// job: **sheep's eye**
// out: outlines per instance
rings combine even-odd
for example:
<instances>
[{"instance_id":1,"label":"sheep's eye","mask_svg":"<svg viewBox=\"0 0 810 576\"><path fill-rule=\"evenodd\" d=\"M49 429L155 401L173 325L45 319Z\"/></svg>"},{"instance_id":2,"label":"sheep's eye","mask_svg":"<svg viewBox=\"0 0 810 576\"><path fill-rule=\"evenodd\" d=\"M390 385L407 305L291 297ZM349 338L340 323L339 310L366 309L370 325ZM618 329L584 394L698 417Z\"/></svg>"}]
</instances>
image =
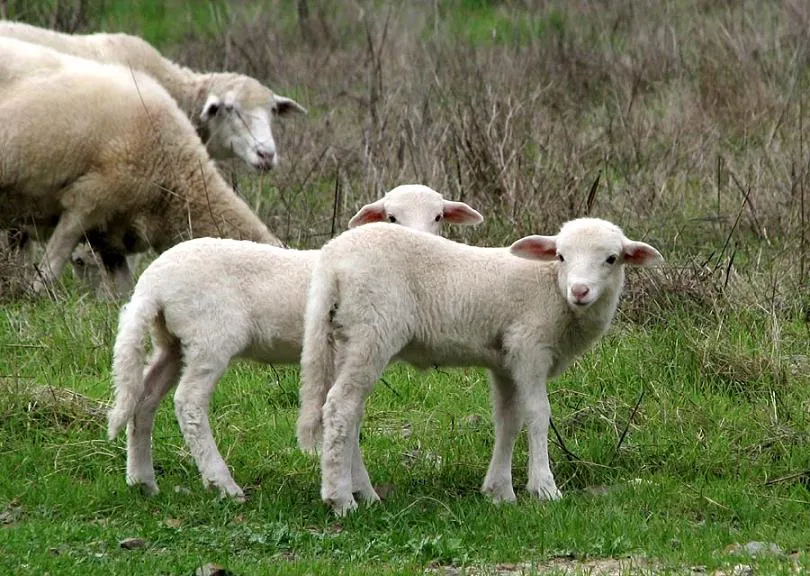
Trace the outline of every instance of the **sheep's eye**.
<instances>
[{"instance_id":1,"label":"sheep's eye","mask_svg":"<svg viewBox=\"0 0 810 576\"><path fill-rule=\"evenodd\" d=\"M435 217L434 221L437 222L441 221L442 217L442 215L440 214Z\"/></svg>"},{"instance_id":2,"label":"sheep's eye","mask_svg":"<svg viewBox=\"0 0 810 576\"><path fill-rule=\"evenodd\" d=\"M615 263L616 259L616 255L612 255L607 258L606 262L611 265Z\"/></svg>"},{"instance_id":3,"label":"sheep's eye","mask_svg":"<svg viewBox=\"0 0 810 576\"><path fill-rule=\"evenodd\" d=\"M557 257L560 262L564 262L565 260L562 254L557 254Z\"/></svg>"},{"instance_id":4,"label":"sheep's eye","mask_svg":"<svg viewBox=\"0 0 810 576\"><path fill-rule=\"evenodd\" d=\"M396 223L397 220L395 216L391 215L389 215L388 220L391 223Z\"/></svg>"}]
</instances>

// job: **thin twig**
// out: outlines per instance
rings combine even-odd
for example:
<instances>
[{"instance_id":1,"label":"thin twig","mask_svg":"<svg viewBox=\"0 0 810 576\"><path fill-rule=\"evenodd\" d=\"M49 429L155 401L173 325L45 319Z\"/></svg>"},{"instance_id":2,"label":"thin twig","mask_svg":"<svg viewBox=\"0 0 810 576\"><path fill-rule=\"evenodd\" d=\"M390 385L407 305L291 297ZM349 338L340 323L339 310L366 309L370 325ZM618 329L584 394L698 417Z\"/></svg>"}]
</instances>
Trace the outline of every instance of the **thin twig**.
<instances>
[{"instance_id":1,"label":"thin twig","mask_svg":"<svg viewBox=\"0 0 810 576\"><path fill-rule=\"evenodd\" d=\"M557 429L552 418L549 419L550 426L556 437L558 444L564 453L572 460L577 461L581 461L581 458L569 450Z\"/></svg>"},{"instance_id":2,"label":"thin twig","mask_svg":"<svg viewBox=\"0 0 810 576\"><path fill-rule=\"evenodd\" d=\"M642 401L646 391L646 387L643 387L636 403L631 412L625 427L621 435L615 448L614 453L609 464L609 466L613 464L625 439L635 415Z\"/></svg>"},{"instance_id":3,"label":"thin twig","mask_svg":"<svg viewBox=\"0 0 810 576\"><path fill-rule=\"evenodd\" d=\"M380 380L394 395L401 399L403 398L401 394L383 378L381 376Z\"/></svg>"}]
</instances>

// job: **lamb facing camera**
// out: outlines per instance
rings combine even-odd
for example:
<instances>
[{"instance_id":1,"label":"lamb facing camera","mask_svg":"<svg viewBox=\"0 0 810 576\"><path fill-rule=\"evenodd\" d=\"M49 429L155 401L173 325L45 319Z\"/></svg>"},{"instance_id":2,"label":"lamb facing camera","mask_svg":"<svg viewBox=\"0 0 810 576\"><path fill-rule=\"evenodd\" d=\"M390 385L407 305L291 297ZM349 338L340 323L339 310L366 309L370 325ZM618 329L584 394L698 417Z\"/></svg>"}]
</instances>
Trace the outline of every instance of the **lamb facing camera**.
<instances>
[{"instance_id":1,"label":"lamb facing camera","mask_svg":"<svg viewBox=\"0 0 810 576\"><path fill-rule=\"evenodd\" d=\"M651 266L663 261L659 251L646 243L629 240L617 226L602 219L586 218L566 222L556 236L526 236L507 248L477 248L408 229L370 224L344 233L323 246L312 276L306 309L300 393L301 403L297 432L300 448L312 451L322 437L321 465L322 471L321 498L341 516L357 507L353 491L367 501L379 500L370 482L358 487L354 469L363 465L359 450L359 427L364 400L386 366L393 360L402 360L422 369L432 366L483 366L490 370L496 436L494 449L482 490L496 502L515 500L511 474L512 451L517 434L526 422L529 435L528 491L543 500L561 497L549 466L547 440L550 412L546 384L595 343L611 323L623 285L625 265Z\"/></svg>"}]
</instances>

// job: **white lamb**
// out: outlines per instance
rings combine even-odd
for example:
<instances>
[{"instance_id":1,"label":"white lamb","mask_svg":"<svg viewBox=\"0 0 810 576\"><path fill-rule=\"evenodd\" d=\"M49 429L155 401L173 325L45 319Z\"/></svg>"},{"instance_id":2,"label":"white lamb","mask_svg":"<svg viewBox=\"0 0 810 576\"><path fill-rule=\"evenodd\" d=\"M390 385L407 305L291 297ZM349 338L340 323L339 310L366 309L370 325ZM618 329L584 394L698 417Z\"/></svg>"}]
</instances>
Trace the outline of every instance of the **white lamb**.
<instances>
[{"instance_id":1,"label":"white lamb","mask_svg":"<svg viewBox=\"0 0 810 576\"><path fill-rule=\"evenodd\" d=\"M311 272L319 251L276 248L251 242L203 238L181 243L159 256L139 278L130 302L122 309L114 351L115 404L109 414L109 435L112 440L127 423L127 483L142 486L150 493L158 492L152 460L151 441L155 410L166 393L180 380L174 397L178 422L206 486L213 484L225 495L242 498L244 494L232 477L215 444L208 421L208 405L216 384L235 356L270 363L295 363L300 357L307 289ZM482 221L481 215L464 203L444 200L440 194L422 185L402 185L388 192L383 198L362 208L350 221L349 227L376 221L392 221L438 235L443 222L472 225ZM144 370L144 335L151 328L154 355L148 367Z\"/></svg>"},{"instance_id":2,"label":"white lamb","mask_svg":"<svg viewBox=\"0 0 810 576\"><path fill-rule=\"evenodd\" d=\"M67 55L42 46L0 37L0 205L0 229L35 224L43 237L51 236L46 246L39 287L57 278L78 242L86 235L102 239L112 252L120 254L146 250L150 245L159 252L191 236L229 237L281 245L279 241L222 178L189 121L163 87L145 73ZM119 261L125 285L131 279L123 255Z\"/></svg>"},{"instance_id":3,"label":"white lamb","mask_svg":"<svg viewBox=\"0 0 810 576\"><path fill-rule=\"evenodd\" d=\"M548 463L547 438L550 411L545 382L561 373L576 357L583 353L609 328L623 284L624 265L650 265L663 260L657 250L645 243L628 240L617 226L603 220L587 218L567 222L556 236L526 236L507 248L478 248L398 227L371 225L348 231L324 245L315 268L307 302L301 369L302 380L298 437L301 448L311 450L319 438L322 413L322 499L341 516L358 506L351 492L359 492L367 502L379 499L370 483L359 487L353 469L362 465L362 457L355 456L363 403L372 386L392 359L400 359L420 368L435 366L482 366L490 369L496 433L495 447L482 490L498 502L515 500L511 477L512 450L515 439L525 420L529 433L528 491L542 499L560 497Z\"/></svg>"},{"instance_id":4,"label":"white lamb","mask_svg":"<svg viewBox=\"0 0 810 576\"><path fill-rule=\"evenodd\" d=\"M306 113L306 109L293 100L279 95L249 76L232 73L199 73L166 59L151 45L137 36L119 33L99 33L83 35L72 35L17 22L0 21L0 37L12 38L52 48L62 53L106 63L117 64L147 73L159 82L176 101L205 143L212 158L223 161L237 156L256 170L272 169L278 162L278 154L271 128L272 114L283 116L292 113Z\"/></svg>"}]
</instances>

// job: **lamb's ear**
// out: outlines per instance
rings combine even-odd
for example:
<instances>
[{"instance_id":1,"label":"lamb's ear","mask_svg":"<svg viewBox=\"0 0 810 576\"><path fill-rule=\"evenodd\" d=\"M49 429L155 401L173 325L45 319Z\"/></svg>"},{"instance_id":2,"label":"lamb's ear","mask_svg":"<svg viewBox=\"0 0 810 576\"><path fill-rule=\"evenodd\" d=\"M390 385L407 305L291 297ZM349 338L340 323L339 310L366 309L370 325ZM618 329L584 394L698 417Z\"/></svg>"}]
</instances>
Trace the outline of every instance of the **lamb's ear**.
<instances>
[{"instance_id":1,"label":"lamb's ear","mask_svg":"<svg viewBox=\"0 0 810 576\"><path fill-rule=\"evenodd\" d=\"M662 255L653 247L643 242L638 241L624 240L623 245L623 251L624 263L629 265L646 266L654 266L663 264L664 260Z\"/></svg>"},{"instance_id":2,"label":"lamb's ear","mask_svg":"<svg viewBox=\"0 0 810 576\"><path fill-rule=\"evenodd\" d=\"M204 123L217 114L219 110L222 103L220 98L214 94L209 94L200 114L200 118Z\"/></svg>"},{"instance_id":3,"label":"lamb's ear","mask_svg":"<svg viewBox=\"0 0 810 576\"><path fill-rule=\"evenodd\" d=\"M386 220L386 211L384 205L383 199L380 199L364 206L352 217L348 224L349 229L357 226L374 222L380 222Z\"/></svg>"},{"instance_id":4,"label":"lamb's ear","mask_svg":"<svg viewBox=\"0 0 810 576\"><path fill-rule=\"evenodd\" d=\"M284 116L290 113L295 113L308 114L307 110L302 106L293 100L282 96L274 95L275 110L279 116Z\"/></svg>"},{"instance_id":5,"label":"lamb's ear","mask_svg":"<svg viewBox=\"0 0 810 576\"><path fill-rule=\"evenodd\" d=\"M472 225L481 223L484 219L480 213L465 203L454 201L444 200L443 219L447 222L455 224L467 224Z\"/></svg>"},{"instance_id":6,"label":"lamb's ear","mask_svg":"<svg viewBox=\"0 0 810 576\"><path fill-rule=\"evenodd\" d=\"M524 258L532 260L550 261L556 259L557 250L556 241L556 236L550 236L532 235L520 239L510 246L510 252L515 255Z\"/></svg>"}]
</instances>

